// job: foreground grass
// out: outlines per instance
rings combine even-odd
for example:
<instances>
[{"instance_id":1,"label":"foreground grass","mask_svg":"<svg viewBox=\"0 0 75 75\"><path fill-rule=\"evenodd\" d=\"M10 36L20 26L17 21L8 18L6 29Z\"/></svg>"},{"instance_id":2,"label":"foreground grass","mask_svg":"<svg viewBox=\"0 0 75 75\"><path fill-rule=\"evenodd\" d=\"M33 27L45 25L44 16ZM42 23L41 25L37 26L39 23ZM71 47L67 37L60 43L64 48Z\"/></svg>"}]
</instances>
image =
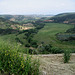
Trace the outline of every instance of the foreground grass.
<instances>
[{"instance_id":1,"label":"foreground grass","mask_svg":"<svg viewBox=\"0 0 75 75\"><path fill-rule=\"evenodd\" d=\"M17 37L23 41L25 43L27 43L27 41L22 38L24 35L25 34L21 34L17 36L16 35L16 34L10 34L6 35L0 35L0 46L4 46L2 47L6 46L10 46L11 48L11 50L14 50L12 49L17 50L22 53L27 53L28 48L25 48L25 45L21 44L21 43L16 41L15 38Z\"/></svg>"},{"instance_id":2,"label":"foreground grass","mask_svg":"<svg viewBox=\"0 0 75 75\"><path fill-rule=\"evenodd\" d=\"M39 66L39 60L37 59L32 59L32 57L27 54L26 56L23 56L23 54L19 52L18 53L18 49L16 49L18 46L15 47L14 44L12 48L12 45L8 45L10 44L3 42L5 41L1 41L0 46L0 75L3 74L1 75L5 75L6 72L6 75L10 75L8 74L13 75L11 74L18 75L39 75L39 68L40 64ZM13 48L14 46L15 48Z\"/></svg>"},{"instance_id":3,"label":"foreground grass","mask_svg":"<svg viewBox=\"0 0 75 75\"><path fill-rule=\"evenodd\" d=\"M73 49L71 50L75 49L75 45L74 47L75 41L71 42L62 42L56 39L56 34L62 32L67 32L65 31L73 27L73 25L62 24L56 23L46 23L45 27L38 32L39 33L35 35L33 39L37 40L39 45L40 44L42 43L40 42L44 42L45 44L49 44L49 43L53 45L55 47L57 47L65 50L68 49L70 50Z\"/></svg>"}]
</instances>

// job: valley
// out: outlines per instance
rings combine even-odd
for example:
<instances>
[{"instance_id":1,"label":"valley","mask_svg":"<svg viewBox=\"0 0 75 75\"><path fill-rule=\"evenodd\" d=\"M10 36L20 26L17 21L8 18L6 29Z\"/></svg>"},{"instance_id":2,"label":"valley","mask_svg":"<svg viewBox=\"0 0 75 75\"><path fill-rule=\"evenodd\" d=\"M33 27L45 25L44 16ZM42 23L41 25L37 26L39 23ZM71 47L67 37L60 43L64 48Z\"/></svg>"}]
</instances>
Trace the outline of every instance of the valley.
<instances>
[{"instance_id":1,"label":"valley","mask_svg":"<svg viewBox=\"0 0 75 75\"><path fill-rule=\"evenodd\" d=\"M71 20L72 21L68 23L64 23L65 20L66 22L66 19L64 19L64 20L60 22L58 17L62 18L62 16L64 16L68 17L69 15L69 13L68 16L65 15L67 14L58 15L60 16L42 16L44 15L38 16L31 16L19 15L15 16L11 15L1 15L0 20L0 54L2 58L0 58L1 61L0 64L2 64L0 68L0 75L3 70L5 74L10 72L12 74L14 73L14 75L18 74L18 72L20 72L19 74L21 75L23 71L24 75L27 73L27 75L28 75L29 72L31 72L33 75L33 71L35 73L34 75L68 75L73 75L75 74L74 70L75 70L75 51L75 33L74 16ZM69 51L71 55L71 58L67 61L69 62L64 63L64 59L68 60L66 58L69 57ZM65 59L64 57L66 51L66 55ZM70 20L70 19L67 18L67 20L71 21ZM32 67L32 71L30 71L30 67L31 69ZM24 69L28 70L28 71L24 71ZM22 69L22 72L21 72L20 67ZM16 58L17 60L18 58L18 64L17 62ZM16 68L13 72L14 68L14 67ZM17 65L20 64L21 64L21 66ZM19 67L20 68L18 70L17 68ZM5 61L6 63L2 62ZM18 66L18 67L17 67L14 65ZM53 19L54 17L54 21ZM11 60L11 64L10 62ZM35 71L34 69L35 67ZM32 64L29 64L30 63ZM25 67L26 66L28 67Z\"/></svg>"},{"instance_id":2,"label":"valley","mask_svg":"<svg viewBox=\"0 0 75 75\"><path fill-rule=\"evenodd\" d=\"M58 23L46 23L45 27L38 32L34 37L34 39L38 41L38 44L42 44L40 43L43 42L46 44L50 44L49 43L53 45L55 47L61 48L64 49L70 49L68 50L73 49L75 48L75 46L74 48L75 42L75 41L70 41L72 42L66 41L59 41L56 36L57 33L61 33L60 34L64 33L65 35L64 31L65 33L66 31L67 30L74 27L73 25L70 25Z\"/></svg>"}]
</instances>

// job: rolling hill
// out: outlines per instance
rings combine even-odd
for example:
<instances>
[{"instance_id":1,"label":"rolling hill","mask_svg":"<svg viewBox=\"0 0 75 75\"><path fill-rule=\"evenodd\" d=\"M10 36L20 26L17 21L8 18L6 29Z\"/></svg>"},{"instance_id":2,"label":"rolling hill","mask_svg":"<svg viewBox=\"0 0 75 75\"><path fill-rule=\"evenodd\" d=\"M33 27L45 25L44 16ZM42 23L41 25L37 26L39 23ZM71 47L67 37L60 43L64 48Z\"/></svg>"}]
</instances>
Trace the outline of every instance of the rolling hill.
<instances>
[{"instance_id":1,"label":"rolling hill","mask_svg":"<svg viewBox=\"0 0 75 75\"><path fill-rule=\"evenodd\" d=\"M61 23L66 23L71 24L75 24L75 13L64 13L56 15L53 17L49 19L52 20L54 21L52 22Z\"/></svg>"},{"instance_id":2,"label":"rolling hill","mask_svg":"<svg viewBox=\"0 0 75 75\"><path fill-rule=\"evenodd\" d=\"M10 25L17 24L19 23L15 22L14 22L4 18L0 17L0 28L4 28L2 29L6 28L10 28L12 26Z\"/></svg>"},{"instance_id":3,"label":"rolling hill","mask_svg":"<svg viewBox=\"0 0 75 75\"><path fill-rule=\"evenodd\" d=\"M74 25L68 24L70 25L66 24L61 24L64 22L60 22L56 21L59 23L45 23L42 21L40 20L42 19L35 21L36 20L32 20L36 22L32 22L24 23L24 22L20 20L23 24L18 23L18 24L14 22L10 21L10 18L15 17L15 19L19 17L19 16L17 15L13 16L5 16L7 17L11 17L7 19L1 18L0 23L0 25L3 27L0 27L1 28L0 31L1 36L0 37L2 37L1 39L5 40L5 42L8 37L7 43L8 41L12 42L13 39L13 42L22 45L20 46L24 48L22 49L28 48L28 49L32 48L31 51L35 50L38 51L38 47L43 43L46 45L49 45L50 44L54 47L60 48L64 50L68 49L71 50L75 49L74 45L75 43L75 41L62 41L58 40L56 34L58 33L62 33L60 36L60 34L58 35L60 39L61 37L61 35L64 34L64 36L68 36L68 33L67 35L65 34L67 30L68 30L74 27ZM68 13L64 14L60 14L55 16L55 21L56 20L58 20L59 18L58 18L56 19L56 17L60 17L60 18L65 16L67 15L67 17L69 17L68 15L75 15L73 14L66 14ZM28 28L27 29L26 31L25 27L32 27L32 29ZM22 19L24 17L23 15ZM74 20L74 17L73 16L71 18L73 17ZM54 18L53 16L52 18ZM21 16L20 17L21 19ZM69 18L68 19L69 21ZM12 36L14 37L11 37Z\"/></svg>"}]
</instances>

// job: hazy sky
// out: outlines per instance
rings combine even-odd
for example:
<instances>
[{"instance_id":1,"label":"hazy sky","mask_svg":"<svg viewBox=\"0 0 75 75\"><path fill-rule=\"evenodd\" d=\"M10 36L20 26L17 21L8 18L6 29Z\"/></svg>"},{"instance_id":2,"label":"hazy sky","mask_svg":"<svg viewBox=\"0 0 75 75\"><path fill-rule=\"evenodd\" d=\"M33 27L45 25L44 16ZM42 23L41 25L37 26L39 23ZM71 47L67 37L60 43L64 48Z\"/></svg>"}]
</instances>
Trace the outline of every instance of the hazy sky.
<instances>
[{"instance_id":1,"label":"hazy sky","mask_svg":"<svg viewBox=\"0 0 75 75\"><path fill-rule=\"evenodd\" d=\"M75 12L75 0L0 0L0 14L55 14L67 12Z\"/></svg>"}]
</instances>

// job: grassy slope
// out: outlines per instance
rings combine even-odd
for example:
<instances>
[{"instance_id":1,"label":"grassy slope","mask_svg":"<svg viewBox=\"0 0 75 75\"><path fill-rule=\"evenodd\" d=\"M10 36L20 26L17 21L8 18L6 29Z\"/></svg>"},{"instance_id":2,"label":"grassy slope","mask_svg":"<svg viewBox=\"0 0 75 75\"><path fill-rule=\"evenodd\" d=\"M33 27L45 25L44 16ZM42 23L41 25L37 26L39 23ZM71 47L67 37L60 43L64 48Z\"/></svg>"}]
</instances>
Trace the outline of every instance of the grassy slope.
<instances>
[{"instance_id":1,"label":"grassy slope","mask_svg":"<svg viewBox=\"0 0 75 75\"><path fill-rule=\"evenodd\" d=\"M38 32L39 33L35 35L34 38L34 39L38 41L38 43L39 45L42 41L46 43L45 44L51 43L54 47L58 47L64 49L73 49L74 48L75 50L75 45L74 47L75 42L69 42L71 43L67 42L61 42L55 38L57 37L54 35L60 32L64 32L68 29L74 26L65 24L53 23L46 23L45 27Z\"/></svg>"},{"instance_id":2,"label":"grassy slope","mask_svg":"<svg viewBox=\"0 0 75 75\"><path fill-rule=\"evenodd\" d=\"M19 34L21 35L16 36L16 34L11 34L7 35L3 35L1 36L0 34L0 46L4 46L2 47L6 46L11 47L11 51L12 49L17 50L18 48L19 52L27 53L25 52L27 52L27 48L25 48L25 46L20 44L20 43L15 40L15 39L17 36L20 40L21 38L21 42L22 40L25 44L26 42L26 40L23 40L22 36L24 36L24 34Z\"/></svg>"}]
</instances>

